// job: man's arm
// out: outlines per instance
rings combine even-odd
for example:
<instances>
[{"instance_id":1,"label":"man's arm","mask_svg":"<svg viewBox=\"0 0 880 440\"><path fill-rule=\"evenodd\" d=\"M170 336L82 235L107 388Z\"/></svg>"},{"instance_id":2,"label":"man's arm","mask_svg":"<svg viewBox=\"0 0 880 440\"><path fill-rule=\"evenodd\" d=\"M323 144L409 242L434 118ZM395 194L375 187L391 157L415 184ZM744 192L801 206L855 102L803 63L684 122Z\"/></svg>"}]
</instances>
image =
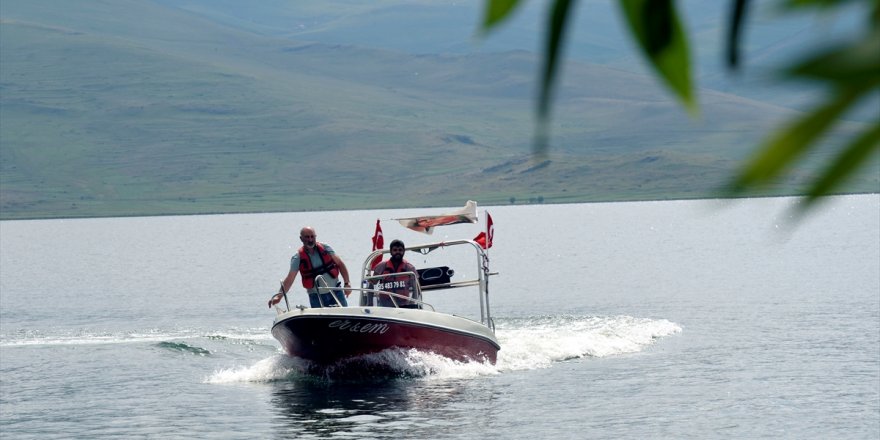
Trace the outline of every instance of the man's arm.
<instances>
[{"instance_id":1,"label":"man's arm","mask_svg":"<svg viewBox=\"0 0 880 440\"><path fill-rule=\"evenodd\" d=\"M285 293L289 291L297 275L298 271L291 269L281 284L281 286L278 293L272 297L269 301L269 308L281 301Z\"/></svg>"},{"instance_id":2,"label":"man's arm","mask_svg":"<svg viewBox=\"0 0 880 440\"><path fill-rule=\"evenodd\" d=\"M286 277L282 282L283 291L280 293L285 293L289 291L293 284L297 275L298 270L290 270Z\"/></svg>"},{"instance_id":3,"label":"man's arm","mask_svg":"<svg viewBox=\"0 0 880 440\"><path fill-rule=\"evenodd\" d=\"M339 269L339 270L342 275L344 282L344 287L350 287L350 278L348 270L345 264L339 256L334 253L331 257ZM350 294L351 291L346 289L345 292L346 296Z\"/></svg>"}]
</instances>

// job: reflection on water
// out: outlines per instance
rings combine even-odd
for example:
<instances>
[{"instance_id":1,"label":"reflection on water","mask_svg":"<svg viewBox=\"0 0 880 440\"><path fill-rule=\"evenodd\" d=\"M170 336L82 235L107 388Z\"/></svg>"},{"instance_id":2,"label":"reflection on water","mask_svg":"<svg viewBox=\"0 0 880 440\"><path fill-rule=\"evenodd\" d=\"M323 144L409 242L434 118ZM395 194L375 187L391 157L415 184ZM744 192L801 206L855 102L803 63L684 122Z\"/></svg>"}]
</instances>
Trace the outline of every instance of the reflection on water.
<instances>
[{"instance_id":1,"label":"reflection on water","mask_svg":"<svg viewBox=\"0 0 880 440\"><path fill-rule=\"evenodd\" d=\"M383 378L339 381L310 375L304 375L281 382L275 382L271 400L277 410L280 434L308 438L335 436L353 436L357 438L404 435L408 438L436 438L448 436L460 437L476 433L471 430L482 430L481 424L492 419L489 401L497 398L492 391L486 392L486 386L480 386L476 383L487 378L469 380L435 380L400 377L393 379ZM475 399L475 384L477 389L484 391L482 398ZM465 419L476 423L462 425Z\"/></svg>"}]
</instances>

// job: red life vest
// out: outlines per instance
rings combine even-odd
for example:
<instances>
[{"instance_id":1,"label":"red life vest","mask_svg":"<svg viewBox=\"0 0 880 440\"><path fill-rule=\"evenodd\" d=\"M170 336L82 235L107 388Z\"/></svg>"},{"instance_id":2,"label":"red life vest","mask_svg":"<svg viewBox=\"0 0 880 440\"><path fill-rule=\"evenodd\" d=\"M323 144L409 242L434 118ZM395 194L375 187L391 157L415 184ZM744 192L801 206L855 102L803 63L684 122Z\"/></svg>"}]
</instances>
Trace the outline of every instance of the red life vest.
<instances>
[{"instance_id":1,"label":"red life vest","mask_svg":"<svg viewBox=\"0 0 880 440\"><path fill-rule=\"evenodd\" d=\"M413 277L405 274L383 277L379 282L384 286L379 290L384 290L399 294L409 295ZM395 269L391 260L381 262L384 266L381 272L375 272L375 275L382 275L408 271L416 273L415 269L407 260L402 260L401 264ZM395 288L395 282L397 282L397 286Z\"/></svg>"},{"instance_id":2,"label":"red life vest","mask_svg":"<svg viewBox=\"0 0 880 440\"><path fill-rule=\"evenodd\" d=\"M311 259L302 246L298 251L300 259L299 264L299 270L302 276L302 284L306 289L310 289L314 287L314 281L317 276L328 272L333 278L337 278L339 274L339 270L331 255L328 253L320 243L316 243L315 246L322 260L322 265L316 268L312 267Z\"/></svg>"}]
</instances>

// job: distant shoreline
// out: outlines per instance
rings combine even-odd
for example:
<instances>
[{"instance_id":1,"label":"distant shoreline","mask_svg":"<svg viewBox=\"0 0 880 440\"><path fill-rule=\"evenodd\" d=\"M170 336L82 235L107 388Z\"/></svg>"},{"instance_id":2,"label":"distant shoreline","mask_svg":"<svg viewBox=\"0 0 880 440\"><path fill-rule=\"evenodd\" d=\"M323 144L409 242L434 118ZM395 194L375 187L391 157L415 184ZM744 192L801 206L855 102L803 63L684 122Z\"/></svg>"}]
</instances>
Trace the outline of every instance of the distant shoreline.
<instances>
[{"instance_id":1,"label":"distant shoreline","mask_svg":"<svg viewBox=\"0 0 880 440\"><path fill-rule=\"evenodd\" d=\"M68 220L117 218L192 216L266 214L283 214L287 213L349 211L362 210L424 209L453 208L458 205L442 204L433 204L429 205L392 206L372 207L357 207L334 209L268 210L214 211L166 213L141 213L114 215L87 214L80 216L36 216L6 217L4 212L0 217L0 222L46 220ZM525 206L540 205L600 204L609 203L633 203L708 200L732 200L778 198L791 198L806 197L802 194L780 194L778 195L753 195L737 197L685 197L640 199L600 200L566 201L556 201L550 200L540 203L533 203L527 202L507 204L482 204L477 200L479 207ZM826 196L830 197L856 195L873 195L880 196L880 192L842 192Z\"/></svg>"}]
</instances>

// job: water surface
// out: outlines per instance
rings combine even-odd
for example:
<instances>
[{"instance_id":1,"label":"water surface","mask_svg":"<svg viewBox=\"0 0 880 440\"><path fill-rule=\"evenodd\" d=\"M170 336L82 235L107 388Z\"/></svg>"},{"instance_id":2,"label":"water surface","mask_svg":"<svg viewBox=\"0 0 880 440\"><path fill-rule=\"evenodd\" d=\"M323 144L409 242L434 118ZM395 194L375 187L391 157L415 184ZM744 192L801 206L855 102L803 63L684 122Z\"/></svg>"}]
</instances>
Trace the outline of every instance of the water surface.
<instances>
[{"instance_id":1,"label":"water surface","mask_svg":"<svg viewBox=\"0 0 880 440\"><path fill-rule=\"evenodd\" d=\"M792 223L789 212L796 199L774 198L730 202L694 201L485 207L495 220L495 246L490 250L492 269L501 273L490 281L492 307L502 348L497 365L459 364L425 353L388 352L322 375L307 375L303 361L285 356L268 332L275 313L264 305L284 275L301 226L309 224L341 254L355 274L369 251L376 218L382 219L387 242L398 237L409 243L476 236L481 225L457 225L428 236L403 230L389 219L427 212L411 210L25 221L0 221L0 433L11 438L460 438L877 438L880 433L880 195L836 197L811 216ZM461 314L474 305L453 296L428 299L441 309ZM302 304L307 298L298 287L291 299ZM374 366L393 365L391 374Z\"/></svg>"}]
</instances>

